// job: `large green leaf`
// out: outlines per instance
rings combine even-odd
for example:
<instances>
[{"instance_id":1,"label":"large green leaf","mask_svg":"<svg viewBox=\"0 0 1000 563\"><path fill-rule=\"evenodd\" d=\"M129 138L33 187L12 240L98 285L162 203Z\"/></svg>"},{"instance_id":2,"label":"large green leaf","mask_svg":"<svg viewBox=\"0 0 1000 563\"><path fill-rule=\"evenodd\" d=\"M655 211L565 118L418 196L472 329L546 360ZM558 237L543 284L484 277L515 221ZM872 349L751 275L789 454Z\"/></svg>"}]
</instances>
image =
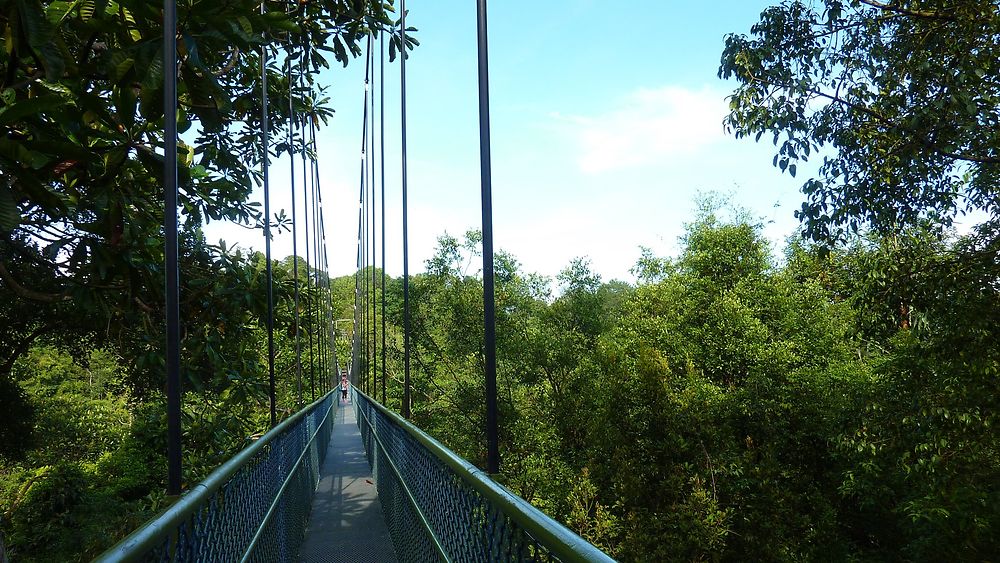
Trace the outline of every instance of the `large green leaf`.
<instances>
[{"instance_id":1,"label":"large green leaf","mask_svg":"<svg viewBox=\"0 0 1000 563\"><path fill-rule=\"evenodd\" d=\"M112 96L118 116L125 128L131 128L135 123L136 112L138 99L134 90L131 85L117 86L113 92Z\"/></svg>"},{"instance_id":2,"label":"large green leaf","mask_svg":"<svg viewBox=\"0 0 1000 563\"><path fill-rule=\"evenodd\" d=\"M66 140L50 139L43 139L23 142L23 145L32 151L58 157L63 160L72 160L87 161L94 158L94 154L84 147Z\"/></svg>"},{"instance_id":3,"label":"large green leaf","mask_svg":"<svg viewBox=\"0 0 1000 563\"><path fill-rule=\"evenodd\" d=\"M143 86L141 90L139 98L140 114L145 118L151 121L159 120L164 114L164 109L163 105L164 101L163 93L163 88L154 86L150 87Z\"/></svg>"},{"instance_id":4,"label":"large green leaf","mask_svg":"<svg viewBox=\"0 0 1000 563\"><path fill-rule=\"evenodd\" d=\"M53 110L68 103L68 100L58 95L44 95L17 102L12 105L0 108L0 125L10 125L15 123L25 117Z\"/></svg>"},{"instance_id":5,"label":"large green leaf","mask_svg":"<svg viewBox=\"0 0 1000 563\"><path fill-rule=\"evenodd\" d=\"M20 222L20 213L9 187L6 183L0 183L0 229L10 231L17 227Z\"/></svg>"},{"instance_id":6,"label":"large green leaf","mask_svg":"<svg viewBox=\"0 0 1000 563\"><path fill-rule=\"evenodd\" d=\"M108 0L89 0L83 4L81 8L81 15L84 21L88 21L94 18L100 19L105 13L107 9Z\"/></svg>"},{"instance_id":7,"label":"large green leaf","mask_svg":"<svg viewBox=\"0 0 1000 563\"><path fill-rule=\"evenodd\" d=\"M50 158L44 153L32 150L24 143L19 143L6 138L0 138L0 155L12 162L17 163L14 167L18 170L35 170L43 168L49 162Z\"/></svg>"},{"instance_id":8,"label":"large green leaf","mask_svg":"<svg viewBox=\"0 0 1000 563\"><path fill-rule=\"evenodd\" d=\"M32 50L39 56L45 69L46 77L50 80L57 80L63 76L66 66L66 62L58 45L60 42L50 23L46 17L40 2L36 0L17 0L17 8L23 31Z\"/></svg>"},{"instance_id":9,"label":"large green leaf","mask_svg":"<svg viewBox=\"0 0 1000 563\"><path fill-rule=\"evenodd\" d=\"M74 12L78 6L82 3L81 0L75 0L71 1L65 0L57 0L50 3L47 8L48 20L54 25L58 26L63 24Z\"/></svg>"},{"instance_id":10,"label":"large green leaf","mask_svg":"<svg viewBox=\"0 0 1000 563\"><path fill-rule=\"evenodd\" d=\"M157 50L156 54L149 62L146 74L142 80L142 85L144 89L162 87L164 75L164 59L162 50Z\"/></svg>"}]
</instances>

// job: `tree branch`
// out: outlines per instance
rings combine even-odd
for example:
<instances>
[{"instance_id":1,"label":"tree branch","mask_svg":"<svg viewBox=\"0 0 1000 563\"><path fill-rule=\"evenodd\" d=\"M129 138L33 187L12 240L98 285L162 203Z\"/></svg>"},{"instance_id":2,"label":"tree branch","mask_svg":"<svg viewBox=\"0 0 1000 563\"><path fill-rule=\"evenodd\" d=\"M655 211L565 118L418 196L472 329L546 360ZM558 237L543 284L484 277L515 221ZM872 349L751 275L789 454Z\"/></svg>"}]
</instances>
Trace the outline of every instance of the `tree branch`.
<instances>
[{"instance_id":1,"label":"tree branch","mask_svg":"<svg viewBox=\"0 0 1000 563\"><path fill-rule=\"evenodd\" d=\"M934 19L950 21L955 21L955 17L950 15L946 15L939 12L916 10L912 10L874 0L858 0L863 4L882 10L904 15L928 19Z\"/></svg>"},{"instance_id":2,"label":"tree branch","mask_svg":"<svg viewBox=\"0 0 1000 563\"><path fill-rule=\"evenodd\" d=\"M98 32L92 33L84 47L80 52L79 61L78 65L82 65L86 63L90 52L99 34Z\"/></svg>"},{"instance_id":3,"label":"tree branch","mask_svg":"<svg viewBox=\"0 0 1000 563\"><path fill-rule=\"evenodd\" d=\"M33 342L37 338L44 333L56 328L57 324L53 322L42 326L36 329L21 341L15 348L11 354L0 368L0 375L10 375L14 364L19 357L24 354Z\"/></svg>"},{"instance_id":4,"label":"tree branch","mask_svg":"<svg viewBox=\"0 0 1000 563\"><path fill-rule=\"evenodd\" d=\"M951 152L940 148L932 141L925 136L917 134L913 131L915 137L927 148L941 155L952 159L985 164L1000 164L1000 157L992 157ZM808 90L816 95L844 105L850 108L869 115L885 124L895 125L891 120L864 105L853 103L838 96L829 94L815 89Z\"/></svg>"},{"instance_id":5,"label":"tree branch","mask_svg":"<svg viewBox=\"0 0 1000 563\"><path fill-rule=\"evenodd\" d=\"M18 283L7 269L4 263L0 260L0 278L14 293L23 298L35 301L50 303L69 300L70 298L65 292L60 294L53 294L38 292L27 288Z\"/></svg>"},{"instance_id":6,"label":"tree branch","mask_svg":"<svg viewBox=\"0 0 1000 563\"><path fill-rule=\"evenodd\" d=\"M942 156L956 160L986 164L1000 164L1000 157L995 157L952 152L939 147L925 135L921 135L913 131L910 131L921 144ZM804 91L816 96L824 98L870 116L886 125L897 126L892 120L864 105L852 102L841 97L839 93L830 94L814 88L809 88ZM770 82L756 77L748 73L752 80L766 85L788 90L794 91L795 87L786 84Z\"/></svg>"}]
</instances>

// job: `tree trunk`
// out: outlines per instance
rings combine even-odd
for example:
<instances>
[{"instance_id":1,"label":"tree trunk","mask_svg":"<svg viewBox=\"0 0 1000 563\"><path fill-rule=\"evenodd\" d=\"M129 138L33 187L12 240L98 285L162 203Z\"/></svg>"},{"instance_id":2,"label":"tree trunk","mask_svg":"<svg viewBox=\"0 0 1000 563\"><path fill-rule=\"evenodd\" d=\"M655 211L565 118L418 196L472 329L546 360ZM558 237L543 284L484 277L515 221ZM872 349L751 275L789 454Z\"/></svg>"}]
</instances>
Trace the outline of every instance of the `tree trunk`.
<instances>
[{"instance_id":1,"label":"tree trunk","mask_svg":"<svg viewBox=\"0 0 1000 563\"><path fill-rule=\"evenodd\" d=\"M0 530L0 563L9 563L9 560L7 556L7 552L5 546L4 538L2 530Z\"/></svg>"}]
</instances>

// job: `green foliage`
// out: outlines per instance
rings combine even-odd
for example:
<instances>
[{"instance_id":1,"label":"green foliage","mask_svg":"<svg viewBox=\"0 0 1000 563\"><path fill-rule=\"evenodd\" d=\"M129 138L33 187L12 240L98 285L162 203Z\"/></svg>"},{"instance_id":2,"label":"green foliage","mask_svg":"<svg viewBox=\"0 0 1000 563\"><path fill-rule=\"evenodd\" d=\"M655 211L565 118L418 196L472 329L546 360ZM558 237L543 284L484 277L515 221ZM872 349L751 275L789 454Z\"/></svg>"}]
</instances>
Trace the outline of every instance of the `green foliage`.
<instances>
[{"instance_id":1,"label":"green foliage","mask_svg":"<svg viewBox=\"0 0 1000 563\"><path fill-rule=\"evenodd\" d=\"M836 397L851 396L853 385L863 384L864 365L855 363L846 323L852 317L813 283L792 280L771 266L766 243L757 229L744 222L725 223L707 209L688 228L678 270L655 284L641 286L626 305L627 315L600 341L598 371L605 382L598 421L615 421L595 427L591 461L596 479L624 508L625 533L619 538L618 553L629 561L652 557L659 560L716 558L755 559L815 558L839 541L835 518L837 473L829 448L841 407Z\"/></svg>"},{"instance_id":2,"label":"green foliage","mask_svg":"<svg viewBox=\"0 0 1000 563\"><path fill-rule=\"evenodd\" d=\"M4 496L12 499L5 512L5 519L9 519L8 536L10 548L18 561L86 561L110 546L114 539L125 534L151 515L155 506L145 499L151 484L159 484L146 465L146 450L118 451L102 457L97 463L62 461L33 470L7 475L5 480L16 487L11 491L5 491Z\"/></svg>"},{"instance_id":3,"label":"green foliage","mask_svg":"<svg viewBox=\"0 0 1000 563\"><path fill-rule=\"evenodd\" d=\"M601 282L584 260L576 260L559 276L563 293L554 300L514 269L498 287L498 335L503 482L617 556L629 560L699 559L727 554L755 558L804 557L821 553L839 540L836 518L838 473L829 445L847 416L840 410L866 378L866 364L857 361L850 329L853 318L846 304L837 304L815 280L798 280L774 268L759 230L743 222L725 223L708 207L689 228L682 257L656 272L656 283L637 288ZM462 455L483 462L483 437L479 420L483 406L479 364L482 286L478 278L464 274L476 251L475 236L462 241L446 236L428 265L429 274L413 279L415 384L414 419ZM812 552L799 546L808 537Z\"/></svg>"},{"instance_id":4,"label":"green foliage","mask_svg":"<svg viewBox=\"0 0 1000 563\"><path fill-rule=\"evenodd\" d=\"M20 458L29 447L35 414L35 410L28 400L27 395L20 386L16 383L7 379L0 379L0 412L5 413L6 422L0 425L0 462L5 459L11 461Z\"/></svg>"},{"instance_id":5,"label":"green foliage","mask_svg":"<svg viewBox=\"0 0 1000 563\"><path fill-rule=\"evenodd\" d=\"M165 443L164 368L163 116L163 17L160 5L134 0L100 1L14 0L0 14L0 203L0 406L7 416L0 417L0 525L18 561L88 560L162 505ZM299 123L324 124L333 112L315 77L334 60L343 64L362 54L361 43L370 33L393 28L393 2L323 0L299 4L293 12L284 4L195 1L179 7L178 126L184 137L178 148L182 333L184 478L190 486L268 427L265 257L207 243L200 229L209 220L227 220L258 231L266 220L283 228L284 214L263 218L250 193L261 181L262 71L267 74L269 104L266 118L274 139L289 120L290 107ZM274 264L277 412L283 417L327 387L323 382L333 362L317 350L330 319L329 297L318 283L329 276L300 260ZM305 83L292 85L279 59L294 51ZM271 146L272 152L309 153L301 142ZM418 44L411 36L405 46L390 38L391 57ZM299 303L293 303L293 264L299 264L300 295ZM294 352L296 337L303 344L301 360Z\"/></svg>"},{"instance_id":6,"label":"green foliage","mask_svg":"<svg viewBox=\"0 0 1000 563\"><path fill-rule=\"evenodd\" d=\"M869 357L873 372L868 384L855 389L847 411L854 417L832 436L842 470L840 524L847 533L849 553L859 557L907 560L988 560L997 553L998 439L995 420L1000 308L996 181L1000 140L993 126L1000 114L997 45L1000 16L995 2L978 0L881 2L828 0L812 4L790 0L764 11L749 35L728 36L719 75L739 81L726 123L737 136L771 134L778 149L774 164L794 174L794 162L823 154L819 175L802 186L807 198L798 214L810 236L833 246L813 249L800 244L790 248L788 270L798 281L812 278L837 301L851 305L859 358ZM961 238L950 231L954 218L971 210L985 211L986 219Z\"/></svg>"},{"instance_id":7,"label":"green foliage","mask_svg":"<svg viewBox=\"0 0 1000 563\"><path fill-rule=\"evenodd\" d=\"M559 276L560 295L551 297L544 281L520 272L514 259L502 254L497 294L502 463L501 482L621 560L893 560L980 559L995 551L997 461L994 381L998 371L996 264L988 259L989 237L939 238L930 229L858 239L832 250L792 240L779 264L760 230L743 212L723 213L717 201L706 200L682 238L683 250L677 258L659 258L646 251L636 268L642 284L603 283L583 259L574 260ZM481 357L482 283L469 267L475 264L478 239L444 236L426 274L412 278L414 420L466 458L483 464ZM391 294L392 327L401 321L397 285ZM390 358L398 360L400 340L394 338Z\"/></svg>"},{"instance_id":8,"label":"green foliage","mask_svg":"<svg viewBox=\"0 0 1000 563\"><path fill-rule=\"evenodd\" d=\"M123 389L124 373L113 356L102 350L92 350L84 363L74 360L68 353L51 346L36 346L16 362L14 375L35 413L31 444L22 461L0 466L0 504L3 508L3 527L17 560L32 561L60 560L69 561L84 560L95 555L150 514L151 499L161 487L162 453L155 442L143 442L137 429L142 422Z\"/></svg>"},{"instance_id":9,"label":"green foliage","mask_svg":"<svg viewBox=\"0 0 1000 563\"><path fill-rule=\"evenodd\" d=\"M1000 48L995 39L1000 31L1000 15L993 0L905 0L887 3L864 0L785 1L766 9L747 35L728 35L718 75L738 81L725 125L738 136L772 137L777 149L773 164L795 176L796 163L822 157L818 175L803 184L807 199L797 213L814 239L834 240L868 225L884 235L927 218L946 228L961 211L983 209L995 218L998 210L995 188L1000 164L998 128L991 126L1000 120Z\"/></svg>"},{"instance_id":10,"label":"green foliage","mask_svg":"<svg viewBox=\"0 0 1000 563\"><path fill-rule=\"evenodd\" d=\"M578 534L591 543L605 550L610 550L613 544L611 543L618 533L618 519L610 510L598 501L598 488L589 480L589 471L585 466L580 475L576 480L567 500L571 508L566 518L566 524Z\"/></svg>"},{"instance_id":11,"label":"green foliage","mask_svg":"<svg viewBox=\"0 0 1000 563\"><path fill-rule=\"evenodd\" d=\"M915 559L958 558L975 561L996 552L997 512L991 508L998 492L994 485L1000 472L997 449L995 381L1000 369L997 323L1000 318L1000 297L995 283L996 261L984 258L978 235L941 241L921 230L855 247L850 275L861 270L855 264L868 266L867 274L852 281L854 298L874 313L871 317L888 319L869 334L889 351L885 361L877 365L877 379L865 390L858 428L844 435L838 447L853 461L842 490L860 501L870 534L879 536L882 549ZM863 332L873 324L863 323L860 328Z\"/></svg>"},{"instance_id":12,"label":"green foliage","mask_svg":"<svg viewBox=\"0 0 1000 563\"><path fill-rule=\"evenodd\" d=\"M91 356L90 369L83 368L66 353L51 347L37 347L19 361L14 370L15 376L29 396L36 413L33 435L37 444L29 458L45 464L60 459L77 461L91 459L102 452L117 447L124 438L123 431L128 428L130 416L127 406L128 396L120 394L120 374L116 385L115 377L117 370L106 353L96 350Z\"/></svg>"}]
</instances>

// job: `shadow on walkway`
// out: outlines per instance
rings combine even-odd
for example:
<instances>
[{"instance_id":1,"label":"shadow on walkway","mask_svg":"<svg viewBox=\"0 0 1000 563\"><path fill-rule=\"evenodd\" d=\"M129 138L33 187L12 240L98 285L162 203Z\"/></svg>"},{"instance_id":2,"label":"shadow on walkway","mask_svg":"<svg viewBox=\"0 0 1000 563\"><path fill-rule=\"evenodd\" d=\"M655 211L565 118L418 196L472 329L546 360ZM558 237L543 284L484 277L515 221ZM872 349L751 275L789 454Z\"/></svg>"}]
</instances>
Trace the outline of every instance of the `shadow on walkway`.
<instances>
[{"instance_id":1,"label":"shadow on walkway","mask_svg":"<svg viewBox=\"0 0 1000 563\"><path fill-rule=\"evenodd\" d=\"M360 435L353 404L340 401L325 461L320 472L320 481L312 503L311 515L299 556L299 560L307 563L334 562L369 563L395 562L396 560Z\"/></svg>"}]
</instances>

